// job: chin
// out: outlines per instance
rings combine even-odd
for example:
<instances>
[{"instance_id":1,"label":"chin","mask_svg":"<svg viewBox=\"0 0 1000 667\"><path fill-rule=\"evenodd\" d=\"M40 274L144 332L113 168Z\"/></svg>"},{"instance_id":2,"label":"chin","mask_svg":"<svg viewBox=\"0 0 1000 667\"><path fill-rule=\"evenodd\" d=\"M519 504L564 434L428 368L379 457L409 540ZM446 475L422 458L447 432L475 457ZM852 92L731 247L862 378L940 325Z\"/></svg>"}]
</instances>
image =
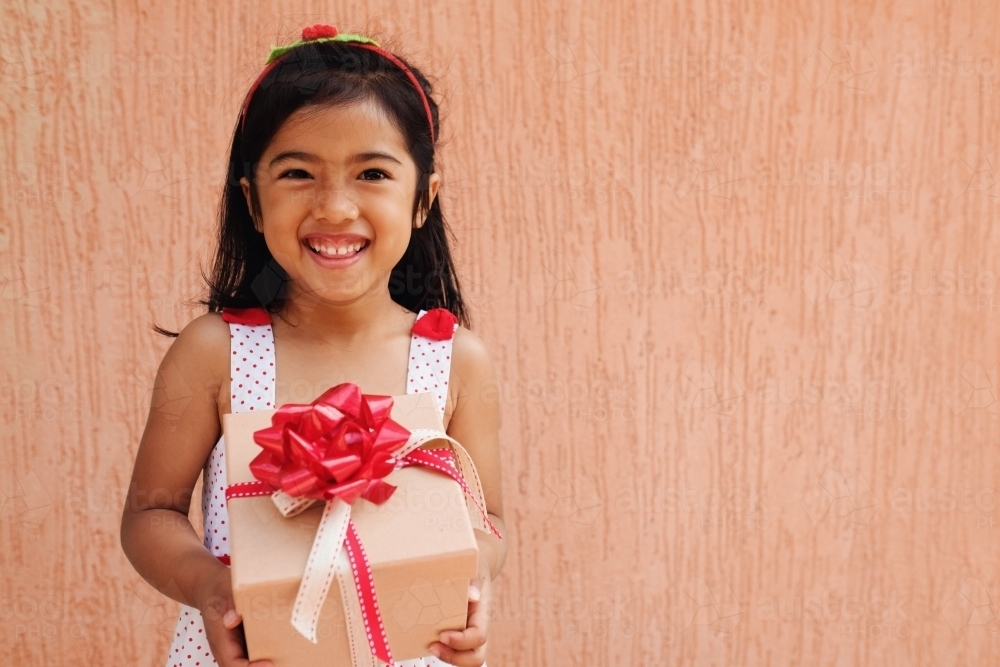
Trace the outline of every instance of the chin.
<instances>
[{"instance_id":1,"label":"chin","mask_svg":"<svg viewBox=\"0 0 1000 667\"><path fill-rule=\"evenodd\" d=\"M333 305L347 303L357 300L363 294L356 290L321 289L301 292L307 299Z\"/></svg>"}]
</instances>

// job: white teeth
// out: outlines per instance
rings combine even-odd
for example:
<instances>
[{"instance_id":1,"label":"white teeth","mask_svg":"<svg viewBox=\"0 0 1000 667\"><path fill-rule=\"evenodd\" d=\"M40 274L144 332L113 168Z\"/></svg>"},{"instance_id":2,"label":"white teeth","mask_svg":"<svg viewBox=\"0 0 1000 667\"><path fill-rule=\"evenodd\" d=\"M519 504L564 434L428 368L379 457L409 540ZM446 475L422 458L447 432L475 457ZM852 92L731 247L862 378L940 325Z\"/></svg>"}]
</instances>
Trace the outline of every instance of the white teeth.
<instances>
[{"instance_id":1,"label":"white teeth","mask_svg":"<svg viewBox=\"0 0 1000 667\"><path fill-rule=\"evenodd\" d=\"M357 242L344 246L336 246L324 244L311 240L307 243L313 250L324 256L333 257L341 257L355 254L364 246L366 242Z\"/></svg>"}]
</instances>

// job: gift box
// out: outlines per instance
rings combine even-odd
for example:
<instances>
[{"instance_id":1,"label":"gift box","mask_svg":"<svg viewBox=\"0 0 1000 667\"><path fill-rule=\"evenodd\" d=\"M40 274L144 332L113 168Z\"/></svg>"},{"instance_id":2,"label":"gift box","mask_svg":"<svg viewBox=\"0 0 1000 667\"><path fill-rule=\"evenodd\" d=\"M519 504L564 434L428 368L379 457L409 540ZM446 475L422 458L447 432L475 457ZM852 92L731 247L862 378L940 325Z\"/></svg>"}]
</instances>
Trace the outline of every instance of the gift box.
<instances>
[{"instance_id":1,"label":"gift box","mask_svg":"<svg viewBox=\"0 0 1000 667\"><path fill-rule=\"evenodd\" d=\"M477 576L478 549L465 492L455 480L431 468L414 465L392 471L383 481L395 487L390 497L379 504L360 498L350 505L350 518L368 560L385 634L394 662L428 655L428 645L437 640L442 630L466 628L469 581ZM347 666L360 653L371 659L368 645L357 647L365 632L350 634L349 625L360 620L346 616L339 586L344 582L333 576L316 625L316 643L306 638L291 622L293 609L326 503L319 502L291 517L283 515L269 494L250 497L231 497L228 502L232 588L236 607L241 616L250 660L269 659L278 667ZM273 410L228 414L223 417L228 485L255 482L249 464L262 451L253 434L272 425ZM429 429L444 431L433 396L429 393L392 396L391 419L408 430Z\"/></svg>"}]
</instances>

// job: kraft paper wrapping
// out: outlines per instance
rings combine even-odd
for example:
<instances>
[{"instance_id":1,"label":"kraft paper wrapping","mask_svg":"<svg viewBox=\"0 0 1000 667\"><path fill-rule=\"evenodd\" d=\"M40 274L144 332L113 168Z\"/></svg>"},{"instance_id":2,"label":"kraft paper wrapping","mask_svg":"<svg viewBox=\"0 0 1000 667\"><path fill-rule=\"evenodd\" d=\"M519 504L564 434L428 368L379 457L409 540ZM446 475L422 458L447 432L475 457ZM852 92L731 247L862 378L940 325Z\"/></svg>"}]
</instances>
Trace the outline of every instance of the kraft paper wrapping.
<instances>
[{"instance_id":1,"label":"kraft paper wrapping","mask_svg":"<svg viewBox=\"0 0 1000 667\"><path fill-rule=\"evenodd\" d=\"M442 630L466 628L469 583L477 574L478 548L463 492L457 483L440 473L417 467L409 467L392 472L385 480L398 488L382 506L360 499L352 506L352 518L372 567L379 605L395 661L424 657ZM291 626L291 611L323 509L322 502L289 519L282 516L269 496L230 499L228 505L232 586L236 608L242 616L250 660L271 659L277 667L310 667L350 665L350 652L339 587L335 577L321 614L317 644L311 643ZM223 415L228 484L254 480L248 464L262 450L253 440L253 432L271 425L272 410ZM391 418L410 430L421 428L444 430L431 393L395 395ZM433 441L426 446L447 445L446 441Z\"/></svg>"}]
</instances>

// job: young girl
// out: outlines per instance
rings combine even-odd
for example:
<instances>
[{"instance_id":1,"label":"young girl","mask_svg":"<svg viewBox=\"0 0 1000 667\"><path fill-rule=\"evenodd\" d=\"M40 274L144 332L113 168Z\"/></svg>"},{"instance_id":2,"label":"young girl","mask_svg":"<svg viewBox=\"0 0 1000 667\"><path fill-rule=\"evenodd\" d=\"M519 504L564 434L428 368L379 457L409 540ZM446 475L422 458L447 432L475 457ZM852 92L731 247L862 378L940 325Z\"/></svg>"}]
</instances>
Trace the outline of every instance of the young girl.
<instances>
[{"instance_id":1,"label":"young girl","mask_svg":"<svg viewBox=\"0 0 1000 667\"><path fill-rule=\"evenodd\" d=\"M159 366L151 408L137 456L121 527L122 547L136 570L155 588L183 604L167 665L249 666L230 584L221 415L311 401L328 388L349 380L368 394L391 395L429 391L435 395L447 432L467 448L479 471L490 520L504 535L498 445L498 404L487 397L496 380L489 356L481 340L457 322L469 325L449 247L438 195L440 177L435 171L435 143L440 134L437 109L426 77L364 36L339 34L331 25L305 28L300 41L275 49L247 96L233 135L227 180L221 200L219 242L209 287L208 312L186 325ZM507 541L478 531L479 577L470 584L467 630L443 632L428 648L428 657L404 665L483 665L490 622L491 584L505 560ZM204 544L187 519L191 494L199 473L203 473ZM158 407L177 399L187 403L179 420Z\"/></svg>"}]
</instances>

